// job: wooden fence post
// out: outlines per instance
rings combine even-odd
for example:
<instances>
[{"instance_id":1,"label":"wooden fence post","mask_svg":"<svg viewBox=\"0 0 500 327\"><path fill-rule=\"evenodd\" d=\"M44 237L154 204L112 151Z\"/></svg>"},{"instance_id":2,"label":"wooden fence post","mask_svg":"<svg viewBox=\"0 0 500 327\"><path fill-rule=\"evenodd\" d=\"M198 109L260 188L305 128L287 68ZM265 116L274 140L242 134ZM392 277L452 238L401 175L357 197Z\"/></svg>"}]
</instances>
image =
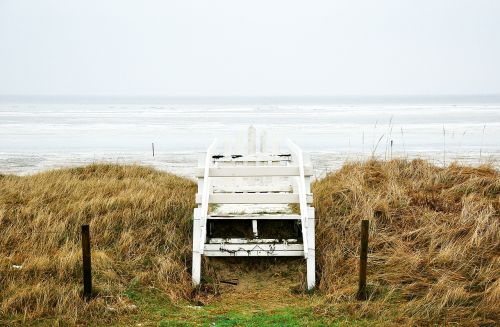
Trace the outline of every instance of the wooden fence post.
<instances>
[{"instance_id":1,"label":"wooden fence post","mask_svg":"<svg viewBox=\"0 0 500 327\"><path fill-rule=\"evenodd\" d=\"M361 241L360 257L359 276L359 284L357 296L357 300L365 300L367 297L366 285L367 273L367 264L368 246L368 242L369 220L361 220Z\"/></svg>"},{"instance_id":2,"label":"wooden fence post","mask_svg":"<svg viewBox=\"0 0 500 327\"><path fill-rule=\"evenodd\" d=\"M89 225L81 225L82 241L82 247L83 269L83 284L84 288L83 295L86 300L90 299L92 295L92 287L91 264L90 241Z\"/></svg>"}]
</instances>

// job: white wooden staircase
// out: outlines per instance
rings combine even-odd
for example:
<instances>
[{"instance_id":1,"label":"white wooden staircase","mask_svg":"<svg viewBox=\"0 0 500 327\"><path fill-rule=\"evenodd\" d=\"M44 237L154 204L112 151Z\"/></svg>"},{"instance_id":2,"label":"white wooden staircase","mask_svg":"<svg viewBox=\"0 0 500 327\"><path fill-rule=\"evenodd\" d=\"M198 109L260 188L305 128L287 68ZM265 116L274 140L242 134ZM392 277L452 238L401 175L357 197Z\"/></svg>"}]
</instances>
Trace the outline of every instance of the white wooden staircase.
<instances>
[{"instance_id":1,"label":"white wooden staircase","mask_svg":"<svg viewBox=\"0 0 500 327\"><path fill-rule=\"evenodd\" d=\"M313 173L309 158L302 151L299 147L288 139L286 151L266 152L266 139L262 138L260 151L256 152L256 133L254 127L249 127L248 149L245 154L217 152L217 140L213 142L201 159L197 173L198 181L198 193L195 198L199 206L194 209L192 279L194 285L199 285L201 277L201 255L218 257L239 256L296 256L305 257L307 264L307 288L312 289L315 285L315 219L310 188L310 179ZM282 223L293 235L285 237L261 234L259 228L275 223L279 230ZM232 235L232 227L238 224L249 227L249 233L242 235Z\"/></svg>"}]
</instances>

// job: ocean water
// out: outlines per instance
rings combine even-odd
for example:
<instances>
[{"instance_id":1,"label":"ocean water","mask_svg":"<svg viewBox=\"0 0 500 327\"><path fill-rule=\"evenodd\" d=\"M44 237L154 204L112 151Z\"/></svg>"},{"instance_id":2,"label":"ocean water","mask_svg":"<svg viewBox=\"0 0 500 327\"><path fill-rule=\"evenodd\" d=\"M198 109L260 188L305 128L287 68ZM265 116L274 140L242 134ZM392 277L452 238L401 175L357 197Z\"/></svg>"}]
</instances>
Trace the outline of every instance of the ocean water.
<instances>
[{"instance_id":1,"label":"ocean water","mask_svg":"<svg viewBox=\"0 0 500 327\"><path fill-rule=\"evenodd\" d=\"M0 173L30 174L51 168L73 166L94 162L139 163L188 176L192 175L199 154L216 138L233 150L244 147L246 131L249 125L255 126L259 132L266 131L268 137L280 141L289 137L311 155L317 176L337 168L346 161L362 159L373 156L384 159L401 157L429 159L440 165L456 161L476 165L491 160L497 167L500 156L500 104L487 102L450 104L443 101L432 103L402 103L398 102L346 103L311 102L307 103L234 101L226 103L206 101L202 103L140 104L86 103L77 103L0 103ZM152 156L152 142L155 148L155 157Z\"/></svg>"}]
</instances>

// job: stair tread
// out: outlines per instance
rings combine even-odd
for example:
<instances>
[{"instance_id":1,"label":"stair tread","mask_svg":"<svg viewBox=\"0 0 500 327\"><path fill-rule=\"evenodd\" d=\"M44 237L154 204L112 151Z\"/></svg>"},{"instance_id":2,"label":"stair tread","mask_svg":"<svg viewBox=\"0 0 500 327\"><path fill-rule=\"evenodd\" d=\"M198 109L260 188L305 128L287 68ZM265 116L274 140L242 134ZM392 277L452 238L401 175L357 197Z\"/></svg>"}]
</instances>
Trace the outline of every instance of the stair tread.
<instances>
[{"instance_id":1,"label":"stair tread","mask_svg":"<svg viewBox=\"0 0 500 327\"><path fill-rule=\"evenodd\" d=\"M300 214L212 214L207 217L209 219L279 219L298 220L301 218Z\"/></svg>"},{"instance_id":2,"label":"stair tread","mask_svg":"<svg viewBox=\"0 0 500 327\"><path fill-rule=\"evenodd\" d=\"M209 238L207 244L223 244L221 243L228 244L303 244L301 239L296 238L282 239L273 238L257 239L232 238Z\"/></svg>"}]
</instances>

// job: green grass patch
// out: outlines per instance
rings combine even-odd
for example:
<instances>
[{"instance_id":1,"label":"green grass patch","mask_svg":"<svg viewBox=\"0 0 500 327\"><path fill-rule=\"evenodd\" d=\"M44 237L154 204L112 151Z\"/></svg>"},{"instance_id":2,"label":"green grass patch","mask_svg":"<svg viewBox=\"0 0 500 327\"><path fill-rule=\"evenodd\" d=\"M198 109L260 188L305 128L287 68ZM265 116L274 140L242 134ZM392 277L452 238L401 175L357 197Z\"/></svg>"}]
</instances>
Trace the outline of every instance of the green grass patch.
<instances>
[{"instance_id":1,"label":"green grass patch","mask_svg":"<svg viewBox=\"0 0 500 327\"><path fill-rule=\"evenodd\" d=\"M353 320L343 317L333 319L316 315L311 307L306 307L300 308L292 307L271 311L248 312L240 311L230 311L224 314L213 314L217 306L196 309L191 316L180 319L173 317L161 321L159 325L163 327L170 326L190 326L194 325L203 326L226 327L246 326L249 327L274 326L368 326L367 322Z\"/></svg>"}]
</instances>

